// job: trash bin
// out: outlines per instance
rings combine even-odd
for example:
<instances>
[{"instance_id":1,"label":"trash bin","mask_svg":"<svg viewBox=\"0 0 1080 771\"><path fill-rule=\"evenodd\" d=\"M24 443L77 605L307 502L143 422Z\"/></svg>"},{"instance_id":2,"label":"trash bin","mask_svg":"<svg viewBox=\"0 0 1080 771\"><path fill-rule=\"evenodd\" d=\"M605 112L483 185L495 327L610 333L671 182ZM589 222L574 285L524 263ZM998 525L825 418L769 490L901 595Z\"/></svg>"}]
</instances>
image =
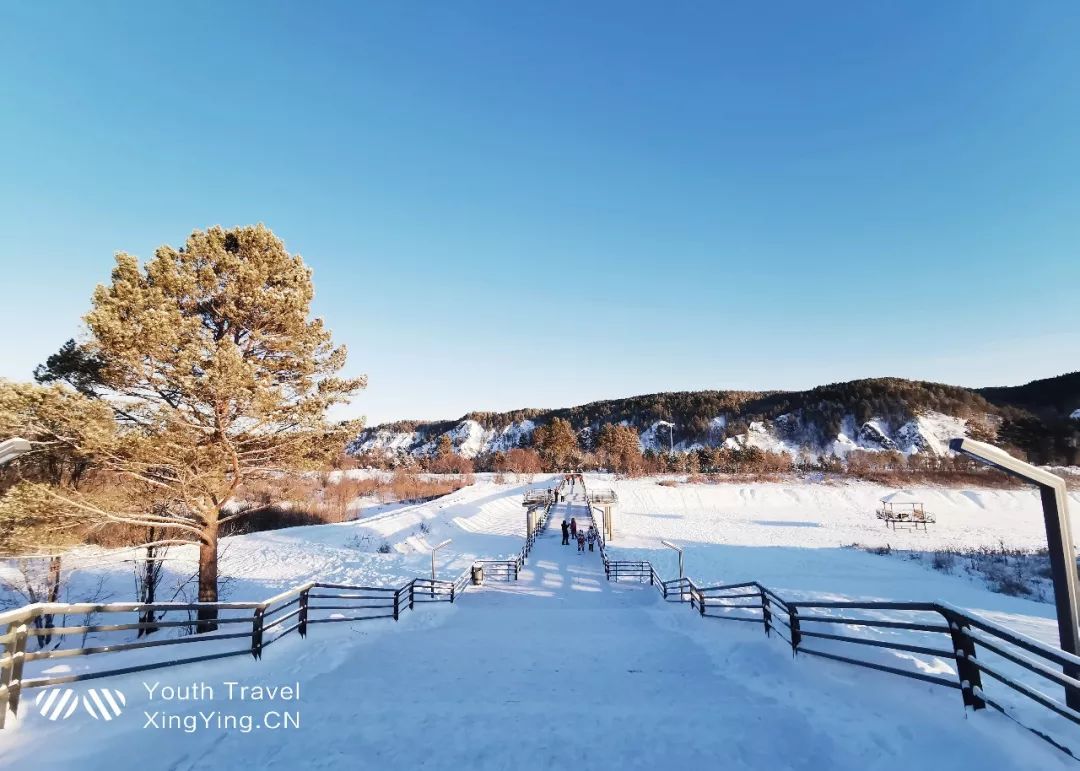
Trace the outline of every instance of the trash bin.
<instances>
[{"instance_id":1,"label":"trash bin","mask_svg":"<svg viewBox=\"0 0 1080 771\"><path fill-rule=\"evenodd\" d=\"M483 568L482 564L473 564L471 571L472 584L478 586L483 584Z\"/></svg>"}]
</instances>

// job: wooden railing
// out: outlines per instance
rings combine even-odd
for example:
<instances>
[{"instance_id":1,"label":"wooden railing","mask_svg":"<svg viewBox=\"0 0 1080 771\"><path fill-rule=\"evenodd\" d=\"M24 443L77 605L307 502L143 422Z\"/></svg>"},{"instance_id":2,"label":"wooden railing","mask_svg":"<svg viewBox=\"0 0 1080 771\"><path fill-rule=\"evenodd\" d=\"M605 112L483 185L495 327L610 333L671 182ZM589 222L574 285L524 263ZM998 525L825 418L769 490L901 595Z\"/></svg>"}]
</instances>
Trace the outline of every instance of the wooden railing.
<instances>
[{"instance_id":1,"label":"wooden railing","mask_svg":"<svg viewBox=\"0 0 1080 771\"><path fill-rule=\"evenodd\" d=\"M802 653L909 678L961 691L964 705L976 710L991 706L1071 755L1071 751L1043 730L1027 725L1006 705L985 690L983 675L1076 725L1080 725L1080 713L1068 707L1063 694L1075 688L1080 693L1080 679L1071 674L1080 668L1080 658L955 606L939 602L848 602L808 600L787 600L758 581L702 587L687 577L663 581L648 561L609 560L604 553L605 570L609 580L632 579L657 585L665 601L686 602L704 618L762 624L767 635L775 634L787 643L795 655ZM896 666L858 653L868 649L883 649L953 661L955 677ZM864 636L844 632L883 629L906 633L899 639ZM1034 683L1023 682L1016 671L1009 671L1014 665L1035 676Z\"/></svg>"}]
</instances>

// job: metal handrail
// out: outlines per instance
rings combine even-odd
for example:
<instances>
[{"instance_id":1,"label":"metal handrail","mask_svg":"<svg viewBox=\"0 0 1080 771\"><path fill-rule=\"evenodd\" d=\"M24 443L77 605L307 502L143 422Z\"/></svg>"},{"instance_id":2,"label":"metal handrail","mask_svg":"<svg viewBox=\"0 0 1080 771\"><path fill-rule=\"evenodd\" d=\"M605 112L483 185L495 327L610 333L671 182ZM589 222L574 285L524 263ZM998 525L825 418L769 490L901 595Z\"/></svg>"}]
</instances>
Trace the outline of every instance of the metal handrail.
<instances>
[{"instance_id":1,"label":"metal handrail","mask_svg":"<svg viewBox=\"0 0 1080 771\"><path fill-rule=\"evenodd\" d=\"M0 677L0 729L9 711L15 715L24 689L132 673L250 653L257 660L265 647L295 631L304 638L309 624L366 621L387 618L399 620L402 611L414 609L417 602L452 602L471 585L471 566L452 580L418 577L398 587L370 586L312 581L285 590L265 600L240 602L70 603L35 603L0 613ZM246 640L244 647L215 653L58 676L23 678L23 668L27 661L104 654L130 650L236 639ZM250 624L250 632L217 632L130 641L68 649L27 651L28 639L60 634L102 634L129 631L151 633L166 629L196 628L200 622L190 615L208 610L244 612L241 616L220 618L211 623L223 625ZM162 613L181 612L189 614L189 619L74 625L37 629L33 621L43 616L66 616L74 614L141 613L149 611ZM521 553L513 560L479 560L480 564L503 566L507 580L516 579L539 534L547 527L555 496L550 494L535 531L527 537ZM337 611L353 612L343 616Z\"/></svg>"},{"instance_id":2,"label":"metal handrail","mask_svg":"<svg viewBox=\"0 0 1080 771\"><path fill-rule=\"evenodd\" d=\"M989 706L1004 712L1004 706L986 697L980 675L984 674L1075 724L1080 724L1080 714L1062 700L1020 681L975 654L977 646L1064 689L1080 689L1080 680L1056 669L1080 668L1080 658L964 609L942 602L788 600L756 581L698 587L689 576L662 581L649 560L611 560L604 554L607 579L633 578L659 585L664 596L689 594L689 603L702 617L763 624L767 635L774 632L792 647L793 654L803 653L961 690L965 706L977 710ZM807 640L892 650L954 660L956 668L956 680L829 651L806 647ZM921 634L947 636L947 643L938 647L900 640L884 640L804 628L816 624L903 630ZM828 615L832 611L890 611L915 614L921 618L908 620ZM1040 731L1028 729L1062 749L1068 750ZM932 623L924 618L929 613L945 622ZM788 632L788 636L778 631L778 625Z\"/></svg>"}]
</instances>

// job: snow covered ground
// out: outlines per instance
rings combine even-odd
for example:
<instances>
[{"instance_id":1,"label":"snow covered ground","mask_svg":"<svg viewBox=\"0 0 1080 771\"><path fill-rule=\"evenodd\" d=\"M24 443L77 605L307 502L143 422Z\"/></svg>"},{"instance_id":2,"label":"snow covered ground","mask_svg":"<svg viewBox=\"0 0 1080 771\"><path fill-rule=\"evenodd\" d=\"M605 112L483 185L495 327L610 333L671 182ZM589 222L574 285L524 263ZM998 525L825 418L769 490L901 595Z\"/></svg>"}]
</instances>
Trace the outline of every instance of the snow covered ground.
<instances>
[{"instance_id":1,"label":"snow covered ground","mask_svg":"<svg viewBox=\"0 0 1080 771\"><path fill-rule=\"evenodd\" d=\"M303 640L293 635L269 649L261 662L238 659L111 679L104 684L127 694L125 712L108 723L79 712L67 720L50 722L26 708L15 726L0 733L0 765L12 767L104 769L136 764L145 769L262 768L393 769L624 768L827 769L1050 769L1075 767L1066 756L996 713L965 714L954 692L829 662L793 659L787 647L753 629L720 627L663 601L647 585L606 583L598 555L559 545L557 523L540 539L520 582L471 590L452 606L430 606L392 622L318 626ZM465 522L477 538L512 539L511 502L520 521L519 497L478 489L459 496L459 509L426 518L465 540ZM282 687L296 684L300 693L258 701L239 698L240 686ZM246 580L284 580L280 560L263 575L252 571ZM309 562L352 570L319 548ZM399 545L410 526L384 524ZM579 503L556 511L556 522L564 513L584 517ZM640 533L637 545L648 552L650 535ZM473 516L466 516L464 497L472 500ZM284 714L295 716L299 726L285 724ZM633 514L623 518L629 533Z\"/></svg>"},{"instance_id":2,"label":"snow covered ground","mask_svg":"<svg viewBox=\"0 0 1080 771\"><path fill-rule=\"evenodd\" d=\"M788 600L945 602L968 610L1057 647L1057 623L1053 605L992 592L977 580L932 570L922 562L876 555L850 546L854 543L919 551L968 547L1045 548L1045 534L1038 494L1032 490L964 490L930 487L905 490L905 495L924 502L938 520L926 530L890 530L873 515L878 500L896 490L862 482L830 483L693 484L661 485L657 479L619 480L598 476L590 481L590 488L611 487L620 495L615 515L615 536L607 548L610 559L649 559L665 579L678 575L677 556L659 542L664 538L684 548L685 573L701 585L758 581ZM990 682L984 684L995 697L1009 705L1026 724L1040 729L1080 751L1080 734L1075 727ZM953 673L952 661L881 650L870 656L859 650L860 657L924 672ZM907 633L844 627L845 633L926 645L930 640ZM1047 682L1006 665L1006 669L1023 682L1046 691ZM1080 495L1069 495L1074 532L1080 527ZM931 622L936 620L883 612L864 617ZM851 646L818 646L852 656Z\"/></svg>"},{"instance_id":3,"label":"snow covered ground","mask_svg":"<svg viewBox=\"0 0 1080 771\"><path fill-rule=\"evenodd\" d=\"M673 538L690 543L728 543L746 546L838 547L857 543L873 546L890 544L895 548L931 549L949 547L1008 545L1019 548L1045 548L1045 535L1038 495L1034 489L959 489L931 486L907 488L898 492L924 503L938 520L925 531L887 529L873 514L882 497L899 491L895 488L859 481L793 481L776 483L677 484L672 488L653 478L614 481L605 475L591 475L597 486L613 487L619 494L620 532L623 545L655 546L658 538ZM1080 522L1080 493L1073 491L1069 497L1074 521Z\"/></svg>"},{"instance_id":4,"label":"snow covered ground","mask_svg":"<svg viewBox=\"0 0 1080 771\"><path fill-rule=\"evenodd\" d=\"M1052 605L990 592L976 582L930 570L920 563L870 554L851 545L921 551L982 546L1033 549L1047 546L1038 493L1027 489L964 490L936 487L910 488L904 494L922 502L938 519L925 530L891 530L873 516L879 500L897 490L864 482L816 483L806 482L661 485L657 479L617 480L596 474L589 486L614 488L620 497L615 516L615 537L608 546L613 559L649 559L667 579L677 575L677 557L660 543L663 538L684 547L686 573L705 585L755 580L787 596L845 596L853 599L940 600L993 615L1001 611L1050 620L1054 612ZM1070 501L1074 532L1080 531L1080 495L1072 491ZM1057 628L1048 620L1047 635Z\"/></svg>"},{"instance_id":5,"label":"snow covered ground","mask_svg":"<svg viewBox=\"0 0 1080 771\"><path fill-rule=\"evenodd\" d=\"M262 600L282 590L311 580L395 587L430 572L430 546L451 537L452 545L438 553L436 566L439 578L453 578L479 558L500 559L517 554L525 534L525 521L520 494L531 485L523 483L499 484L480 478L472 485L427 503L414 505L388 504L366 511L362 519L345 523L297 527L224 538L221 543L220 575L227 581L222 599ZM131 552L81 549L64 558L66 585L62 599L69 602L96 600L133 601L135 589ZM165 564L167 573L159 599L171 599L176 584L191 580L197 569L197 549L189 546L171 548ZM6 579L19 580L11 566L0 566ZM535 485L546 484L547 476L536 476Z\"/></svg>"}]
</instances>

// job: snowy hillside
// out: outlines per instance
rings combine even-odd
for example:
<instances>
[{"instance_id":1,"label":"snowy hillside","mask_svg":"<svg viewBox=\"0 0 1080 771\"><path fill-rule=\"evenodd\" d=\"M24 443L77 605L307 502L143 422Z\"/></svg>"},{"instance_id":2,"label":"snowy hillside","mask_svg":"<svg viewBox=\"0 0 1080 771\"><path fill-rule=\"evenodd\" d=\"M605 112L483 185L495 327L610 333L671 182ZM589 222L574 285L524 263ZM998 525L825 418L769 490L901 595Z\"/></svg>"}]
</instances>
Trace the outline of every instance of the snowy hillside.
<instances>
[{"instance_id":1,"label":"snowy hillside","mask_svg":"<svg viewBox=\"0 0 1080 771\"><path fill-rule=\"evenodd\" d=\"M222 592L226 598L250 600L268 597L278 591L311 580L356 584L397 585L430 571L430 545L452 537L452 546L438 554L437 569L443 579L458 575L478 558L502 559L518 553L526 529L520 495L530 485L523 483L496 484L480 479L475 484L428 503L411 505L387 504L366 510L362 520L342 523L296 527L222 538L219 570L226 584ZM130 600L135 594L131 551L108 551L83 547L64 556L65 584L62 601ZM195 546L178 546L168 552L162 586L168 598L197 572L197 551ZM21 580L11 563L0 563L0 575L16 584ZM0 600L20 605L18 598L0 596ZM546 477L538 475L535 484L543 484Z\"/></svg>"},{"instance_id":2,"label":"snowy hillside","mask_svg":"<svg viewBox=\"0 0 1080 771\"><path fill-rule=\"evenodd\" d=\"M601 427L607 423L631 426L638 432L642 450L684 452L703 447L755 447L797 455L842 457L853 450L896 450L909 456L917 453L944 454L948 438L967 436L1018 448L1037 464L1070 465L1077 462L1080 443L1080 372L1016 386L976 389L895 378L881 378L838 383L798 392L703 391L663 393L596 402L569 408L543 410L529 409L506 413L471 413L457 421L393 423L364 430L349 449L356 454L430 456L445 435L459 454L469 458L529 445L534 429L560 418L569 421L583 450L591 450Z\"/></svg>"},{"instance_id":3,"label":"snowy hillside","mask_svg":"<svg viewBox=\"0 0 1080 771\"><path fill-rule=\"evenodd\" d=\"M792 414L784 414L771 421L752 421L745 432L735 433L726 430L730 419L722 414L711 419L708 434L700 439L679 439L669 433L670 421L655 421L639 433L642 450L688 452L704 447L755 447L765 450L816 456L824 454L842 457L856 449L873 451L896 450L908 455L920 453L947 454L948 439L967 436L966 420L930 411L902 423L895 423L883 418L874 418L859 424L851 414L843 418L840 431L834 436L823 436L819 428ZM396 431L386 428L376 428L365 431L349 448L351 453L358 455L368 453L387 455L405 454L420 458L433 455L442 436L448 436L456 452L466 458L528 446L536 424L530 420L515 422L496 428L485 429L476 420L466 419L447 431L433 435L420 431ZM579 433L585 447L597 428L587 427Z\"/></svg>"},{"instance_id":4,"label":"snowy hillside","mask_svg":"<svg viewBox=\"0 0 1080 771\"><path fill-rule=\"evenodd\" d=\"M528 446L535 424L529 420L509 423L498 429L485 429L476 420L463 420L448 431L432 434L421 431L398 431L382 428L367 430L350 446L349 451L354 454L371 453L393 454L399 452L419 457L433 455L442 436L448 436L456 452L466 458L473 458L479 454L510 450L516 447Z\"/></svg>"}]
</instances>

